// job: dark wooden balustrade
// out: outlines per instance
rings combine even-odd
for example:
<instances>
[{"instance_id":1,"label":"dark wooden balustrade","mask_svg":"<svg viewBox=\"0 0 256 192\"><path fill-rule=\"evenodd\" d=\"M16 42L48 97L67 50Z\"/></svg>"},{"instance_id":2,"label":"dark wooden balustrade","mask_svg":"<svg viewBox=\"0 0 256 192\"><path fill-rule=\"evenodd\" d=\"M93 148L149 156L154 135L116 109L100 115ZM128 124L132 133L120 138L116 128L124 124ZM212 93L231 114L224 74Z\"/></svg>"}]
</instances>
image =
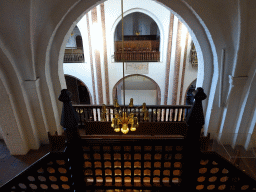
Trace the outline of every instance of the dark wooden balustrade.
<instances>
[{"instance_id":1,"label":"dark wooden balustrade","mask_svg":"<svg viewBox=\"0 0 256 192\"><path fill-rule=\"evenodd\" d=\"M122 62L124 60L126 62L146 62L144 61L151 62L159 62L160 60L160 52L158 51L150 51L144 50L146 51L127 51L122 54L121 50L114 53L115 62Z\"/></svg>"},{"instance_id":2,"label":"dark wooden balustrade","mask_svg":"<svg viewBox=\"0 0 256 192\"><path fill-rule=\"evenodd\" d=\"M145 122L185 122L184 121L186 116L189 112L192 106L188 105L187 106L183 105L147 105L147 107L149 114L149 120ZM101 112L102 106L100 105L72 105L75 109L79 116L79 125L85 125L86 122L94 122L101 121ZM135 111L135 117L137 117L139 122L144 122L142 108L141 108L136 109L136 107L132 107L131 109L130 107L126 109L129 112ZM107 122L111 122L112 118L113 118L114 106L112 105L108 105L107 108ZM123 109L123 106L121 106L121 109Z\"/></svg>"},{"instance_id":3,"label":"dark wooden balustrade","mask_svg":"<svg viewBox=\"0 0 256 192\"><path fill-rule=\"evenodd\" d=\"M238 191L245 190L249 191L256 190L256 181L244 172L240 170L215 152L200 152L200 133L204 120L202 112L202 102L205 98L203 91L199 89L195 97L196 101L193 106L186 120L188 124L187 133L181 138L173 137L172 135L152 136L84 136L81 138L78 134L78 122L77 115L71 104L67 90L62 90L59 100L63 102L63 112L61 122L67 137L67 147L65 152L53 153L49 153L13 179L1 187L1 191L12 191L16 192L25 191L74 191L78 192L91 191L103 191L119 189L159 191L209 191L215 190ZM195 116L200 118L194 120Z\"/></svg>"},{"instance_id":4,"label":"dark wooden balustrade","mask_svg":"<svg viewBox=\"0 0 256 192\"><path fill-rule=\"evenodd\" d=\"M123 41L115 41L115 51L122 51L123 46L124 45L124 51L137 51L141 50L155 51L159 51L159 46L160 42L159 40L139 39L141 40L137 39L137 40L128 39L124 41L124 44L121 42ZM136 37L137 38L140 36Z\"/></svg>"},{"instance_id":5,"label":"dark wooden balustrade","mask_svg":"<svg viewBox=\"0 0 256 192\"><path fill-rule=\"evenodd\" d=\"M131 189L155 191L162 191L181 190L183 186L196 191L210 191L214 190L235 191L251 191L256 189L256 181L249 176L244 172L238 169L228 161L214 152L204 152L200 154L200 159L197 174L190 174L190 183L184 183L183 163L184 161L184 140L179 140L166 137L160 138L154 138L118 139L109 137L108 139L92 138L86 138L82 139L84 162L82 169L84 173L83 177L84 181L82 191L89 192L93 190L96 191L120 189ZM50 152L14 178L1 187L0 191L12 192L29 191L78 191L73 184L73 177L70 169L71 165L65 152Z\"/></svg>"},{"instance_id":6,"label":"dark wooden balustrade","mask_svg":"<svg viewBox=\"0 0 256 192\"><path fill-rule=\"evenodd\" d=\"M115 62L120 62L124 60L124 61L129 62L159 62L160 60L159 44L159 40L150 40L150 37L134 36L126 36L127 40L126 41L125 40L123 45L122 46L122 41L115 41L115 52L114 54ZM125 46L124 47L124 48L121 47Z\"/></svg>"},{"instance_id":7,"label":"dark wooden balustrade","mask_svg":"<svg viewBox=\"0 0 256 192\"><path fill-rule=\"evenodd\" d=\"M83 49L78 47L67 47L65 50L64 59L64 63L79 63L84 62L84 56Z\"/></svg>"}]
</instances>

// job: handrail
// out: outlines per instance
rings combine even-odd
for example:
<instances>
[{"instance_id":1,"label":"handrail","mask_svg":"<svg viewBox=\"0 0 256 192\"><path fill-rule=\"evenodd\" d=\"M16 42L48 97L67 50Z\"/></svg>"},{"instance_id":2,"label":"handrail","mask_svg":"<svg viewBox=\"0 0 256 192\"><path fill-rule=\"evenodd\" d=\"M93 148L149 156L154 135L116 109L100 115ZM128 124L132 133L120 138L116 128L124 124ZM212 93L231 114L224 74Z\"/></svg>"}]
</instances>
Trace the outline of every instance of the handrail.
<instances>
[{"instance_id":1,"label":"handrail","mask_svg":"<svg viewBox=\"0 0 256 192\"><path fill-rule=\"evenodd\" d=\"M191 105L146 105L148 109L149 108L155 107L168 108L172 107L177 108L190 108L193 106ZM97 107L102 107L102 105L97 105L81 104L72 104L73 107L92 107L90 106ZM106 105L106 107L114 107L114 105ZM138 107L140 105L134 105L134 107ZM120 105L120 107L124 107L124 105Z\"/></svg>"},{"instance_id":2,"label":"handrail","mask_svg":"<svg viewBox=\"0 0 256 192\"><path fill-rule=\"evenodd\" d=\"M65 53L64 56L64 63L80 63L84 62L84 54L82 53Z\"/></svg>"},{"instance_id":3,"label":"handrail","mask_svg":"<svg viewBox=\"0 0 256 192\"><path fill-rule=\"evenodd\" d=\"M118 51L114 53L115 59L116 62L121 61L122 61L123 58L125 61L149 61L153 62L153 61L157 62L160 61L160 52L158 51L136 51L124 52L124 53ZM123 53L123 57L122 56Z\"/></svg>"},{"instance_id":4,"label":"handrail","mask_svg":"<svg viewBox=\"0 0 256 192\"><path fill-rule=\"evenodd\" d=\"M83 47L66 47L65 50L64 59L64 63L79 63L84 62L84 58Z\"/></svg>"},{"instance_id":5,"label":"handrail","mask_svg":"<svg viewBox=\"0 0 256 192\"><path fill-rule=\"evenodd\" d=\"M65 47L65 49L83 49L83 47Z\"/></svg>"},{"instance_id":6,"label":"handrail","mask_svg":"<svg viewBox=\"0 0 256 192\"><path fill-rule=\"evenodd\" d=\"M74 191L73 180L71 173L69 168L70 166L67 156L64 152L49 152L44 156L31 165L23 171L18 174L13 178L0 187L0 191L12 191L14 192L25 191Z\"/></svg>"},{"instance_id":7,"label":"handrail","mask_svg":"<svg viewBox=\"0 0 256 192\"><path fill-rule=\"evenodd\" d=\"M181 185L177 186L177 182L172 174L168 178L170 179L171 185L166 188L163 186L153 185L148 187L149 190L155 189L169 191L173 189L183 190L179 188L184 186L189 189L208 191L216 190L222 190L231 191L235 190L239 191L244 190L251 191L256 189L255 180L251 176L239 169L220 155L215 152L202 152L200 154L199 167L196 175L190 175L190 183L185 183L183 174L174 177L181 178ZM73 182L73 177L71 174L70 165L67 154L64 152L50 152L20 173L12 179L0 187L0 191L12 191L16 192L23 191L77 191ZM165 170L176 171L178 170L183 171L183 166L179 167L179 163L176 162L176 154L173 154L173 158L169 160L174 164L163 164L167 166ZM91 188L98 189L112 189L105 185L97 185L87 186L86 182L83 180L83 190L85 191ZM131 186L121 185L112 187L116 189L127 189L131 188L142 189L147 186L137 186L135 185ZM101 141L89 138L84 140L87 144L92 143L95 147L94 142L98 146L103 145ZM181 146L179 140L175 140L174 150L177 146ZM93 163L93 159L84 159L84 162L88 161ZM135 151L131 151L129 155L136 155ZM152 166L150 169L154 171L157 169ZM84 152L85 156L93 154ZM91 167L85 167L81 169L91 169ZM114 171L119 168L112 167ZM140 140L138 144L144 144ZM144 167L143 171L149 168ZM105 170L104 168L96 168L99 169ZM83 174L83 178L87 176ZM151 142L153 147L155 145ZM151 154L153 152L147 151ZM126 155L125 158L130 157ZM162 160L166 161L163 157ZM108 141L102 141L106 143ZM127 144L122 146L128 146ZM133 163L131 166L135 166ZM157 182L152 184L158 184ZM182 158L180 162L182 163ZM103 184L103 182L99 183Z\"/></svg>"},{"instance_id":8,"label":"handrail","mask_svg":"<svg viewBox=\"0 0 256 192\"><path fill-rule=\"evenodd\" d=\"M214 152L200 152L196 143L199 137L199 132L204 122L202 107L202 101L207 97L203 95L203 90L198 88L195 97L196 100L186 122L189 126L188 136L183 139L163 138L156 138L153 142L150 137L142 141L138 138L128 139L97 139L89 138L81 140L77 132L78 121L77 116L73 108L69 97L70 93L65 89L62 90L59 99L63 104L63 111L61 119L61 123L67 137L66 148L65 152L55 153L50 153L42 158L16 177L1 187L2 191L40 191L44 190L78 191L101 189L144 189L168 191L172 190L225 190L229 191L234 190L246 190L251 191L256 189L255 180L248 175ZM196 140L191 140L193 136Z\"/></svg>"},{"instance_id":9,"label":"handrail","mask_svg":"<svg viewBox=\"0 0 256 192\"><path fill-rule=\"evenodd\" d=\"M147 121L146 122L184 122L186 116L189 112L192 106L190 105L147 105L147 108L149 112L149 120ZM101 113L102 105L75 105L75 104L71 106L73 106L79 115L79 125L83 125L87 122L94 122L101 121ZM135 107L130 107L128 108L128 112L129 112L135 111L135 116L138 117L138 121L141 122L145 122L144 120L143 117L142 108L136 108L139 106L133 106ZM107 121L110 122L112 121L114 109L114 105L107 105ZM124 108L123 104L122 106L121 104L120 109Z\"/></svg>"}]
</instances>

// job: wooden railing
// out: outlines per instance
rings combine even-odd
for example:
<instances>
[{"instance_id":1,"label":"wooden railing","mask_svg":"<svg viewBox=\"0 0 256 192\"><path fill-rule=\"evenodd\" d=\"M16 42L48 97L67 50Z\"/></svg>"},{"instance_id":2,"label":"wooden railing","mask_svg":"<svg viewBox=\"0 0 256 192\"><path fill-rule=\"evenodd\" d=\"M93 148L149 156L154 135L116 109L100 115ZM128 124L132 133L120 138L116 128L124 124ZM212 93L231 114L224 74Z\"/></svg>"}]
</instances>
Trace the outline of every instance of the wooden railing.
<instances>
[{"instance_id":1,"label":"wooden railing","mask_svg":"<svg viewBox=\"0 0 256 192\"><path fill-rule=\"evenodd\" d=\"M42 158L2 187L0 191L74 191L78 192L95 190L132 189L142 190L147 189L154 191L186 191L201 190L206 191L215 190L238 191L245 190L249 191L256 190L256 181L245 173L214 152L201 152L198 147L201 128L204 121L202 114L199 109L203 109L201 103L204 98L196 93L194 106L186 121L188 124L187 136L183 139L163 136L157 137L148 136L132 137L129 138L122 136L118 138L92 138L91 136L81 139L77 131L78 126L75 113L70 101L69 95L64 89L58 100L63 101L63 111L61 122L67 137L65 152L48 154Z\"/></svg>"},{"instance_id":2,"label":"wooden railing","mask_svg":"<svg viewBox=\"0 0 256 192\"><path fill-rule=\"evenodd\" d=\"M115 41L115 51L121 51L124 45L124 51L138 51L143 50L154 51L159 51L159 44L160 44L159 40L128 40L123 42L125 43L123 45L122 41Z\"/></svg>"},{"instance_id":3,"label":"wooden railing","mask_svg":"<svg viewBox=\"0 0 256 192\"><path fill-rule=\"evenodd\" d=\"M84 62L84 56L83 49L78 47L66 47L64 57L64 63L79 63Z\"/></svg>"},{"instance_id":4,"label":"wooden railing","mask_svg":"<svg viewBox=\"0 0 256 192\"><path fill-rule=\"evenodd\" d=\"M71 178L70 164L66 155L64 152L50 152L15 177L0 188L0 191L13 192L20 192L22 191L26 192L39 191L74 191L74 186L72 185L73 181L72 176Z\"/></svg>"},{"instance_id":5,"label":"wooden railing","mask_svg":"<svg viewBox=\"0 0 256 192\"><path fill-rule=\"evenodd\" d=\"M125 141L114 139L88 139L83 139L83 160L84 166L80 168L85 173L82 175L83 183L81 189L75 187L73 175L76 174L71 165L65 152L52 152L46 155L1 187L0 191L26 192L33 191L89 191L99 189L109 190L114 189L135 189L140 190L144 189L165 191L186 189L189 191L205 191L220 190L231 191L235 190L240 191L251 191L256 189L255 180L248 175L214 152L205 152L200 154L200 164L196 175L190 174L190 183L184 183L183 163L184 161L183 142L182 140L166 138L144 139L132 139Z\"/></svg>"},{"instance_id":6,"label":"wooden railing","mask_svg":"<svg viewBox=\"0 0 256 192\"><path fill-rule=\"evenodd\" d=\"M147 107L149 114L149 120L146 122L184 122L185 118L192 106L188 105L187 106L183 105L148 105ZM73 106L79 115L79 125L84 125L85 123L86 122L101 121L101 112L102 106L100 105L73 105ZM139 122L145 122L143 119L143 115L144 115L141 108L136 109L136 107L132 107L132 108L129 107L126 111L130 112L134 111L135 115L135 117L137 117ZM107 105L107 121L110 123L113 117L114 107L113 105L109 105L108 107ZM121 106L121 109L123 109L123 106Z\"/></svg>"},{"instance_id":7,"label":"wooden railing","mask_svg":"<svg viewBox=\"0 0 256 192\"><path fill-rule=\"evenodd\" d=\"M133 61L141 61L156 62L160 61L160 52L158 51L128 51L123 53L123 58L122 56L122 52L118 51L116 51L114 57L115 55L115 62L121 62L123 60L127 62L128 61L132 62Z\"/></svg>"}]
</instances>

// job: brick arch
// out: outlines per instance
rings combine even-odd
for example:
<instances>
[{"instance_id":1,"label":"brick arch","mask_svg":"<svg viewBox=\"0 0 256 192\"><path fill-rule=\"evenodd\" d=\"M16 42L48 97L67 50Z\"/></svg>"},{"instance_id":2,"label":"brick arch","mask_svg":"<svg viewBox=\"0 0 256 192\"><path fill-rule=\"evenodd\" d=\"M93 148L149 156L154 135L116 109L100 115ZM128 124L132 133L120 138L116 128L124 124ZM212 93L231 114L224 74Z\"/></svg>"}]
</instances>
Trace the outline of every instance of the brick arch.
<instances>
[{"instance_id":1,"label":"brick arch","mask_svg":"<svg viewBox=\"0 0 256 192\"><path fill-rule=\"evenodd\" d=\"M157 105L160 105L161 103L161 90L158 84L151 78L145 75L137 74L132 74L134 75L130 75L123 77L126 78L134 76L141 76L149 79L150 80L156 85L157 89ZM123 80L123 78L121 78L114 86L112 92L112 94L113 102L116 97L116 95L115 91L117 87Z\"/></svg>"}]
</instances>

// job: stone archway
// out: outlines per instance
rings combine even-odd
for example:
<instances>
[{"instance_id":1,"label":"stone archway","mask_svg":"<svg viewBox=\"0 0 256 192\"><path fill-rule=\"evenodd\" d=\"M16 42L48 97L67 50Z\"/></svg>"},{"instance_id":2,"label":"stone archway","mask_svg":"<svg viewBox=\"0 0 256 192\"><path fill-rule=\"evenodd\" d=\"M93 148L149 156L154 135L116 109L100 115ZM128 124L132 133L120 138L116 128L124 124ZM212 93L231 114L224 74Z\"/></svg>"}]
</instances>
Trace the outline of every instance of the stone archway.
<instances>
[{"instance_id":1,"label":"stone archway","mask_svg":"<svg viewBox=\"0 0 256 192\"><path fill-rule=\"evenodd\" d=\"M191 35L198 53L199 66L197 86L203 87L207 95L209 96L207 101L205 101L203 106L205 113L205 128L204 132L207 133L208 127L210 120L213 103L218 80L218 59L215 44L222 40L222 34L219 34L218 42L214 42L211 33L200 17L193 8L193 6L181 0L173 1L159 0L156 2L165 6L174 12L174 13L187 27ZM46 61L46 81L50 91L49 93L52 101L56 101L62 87L65 88L63 81L63 76L62 63L65 46L65 42L76 23L85 13L104 1L80 1L72 7L69 10L64 16L54 31L49 47L50 47L46 54ZM59 116L61 111L61 105L56 104L57 105ZM58 66L54 64L58 62ZM59 117L56 117L58 122ZM215 22L213 25L217 25Z\"/></svg>"},{"instance_id":2,"label":"stone archway","mask_svg":"<svg viewBox=\"0 0 256 192\"><path fill-rule=\"evenodd\" d=\"M157 105L160 105L161 103L161 91L159 85L151 78L147 76L139 74L134 74L132 75L125 76L125 79L131 77L137 76L144 77L148 79L153 82L156 86L157 94L156 92L157 99L156 97ZM114 86L112 92L112 94L113 102L116 97L116 91L117 87L121 82L122 84L123 78L121 78Z\"/></svg>"}]
</instances>

